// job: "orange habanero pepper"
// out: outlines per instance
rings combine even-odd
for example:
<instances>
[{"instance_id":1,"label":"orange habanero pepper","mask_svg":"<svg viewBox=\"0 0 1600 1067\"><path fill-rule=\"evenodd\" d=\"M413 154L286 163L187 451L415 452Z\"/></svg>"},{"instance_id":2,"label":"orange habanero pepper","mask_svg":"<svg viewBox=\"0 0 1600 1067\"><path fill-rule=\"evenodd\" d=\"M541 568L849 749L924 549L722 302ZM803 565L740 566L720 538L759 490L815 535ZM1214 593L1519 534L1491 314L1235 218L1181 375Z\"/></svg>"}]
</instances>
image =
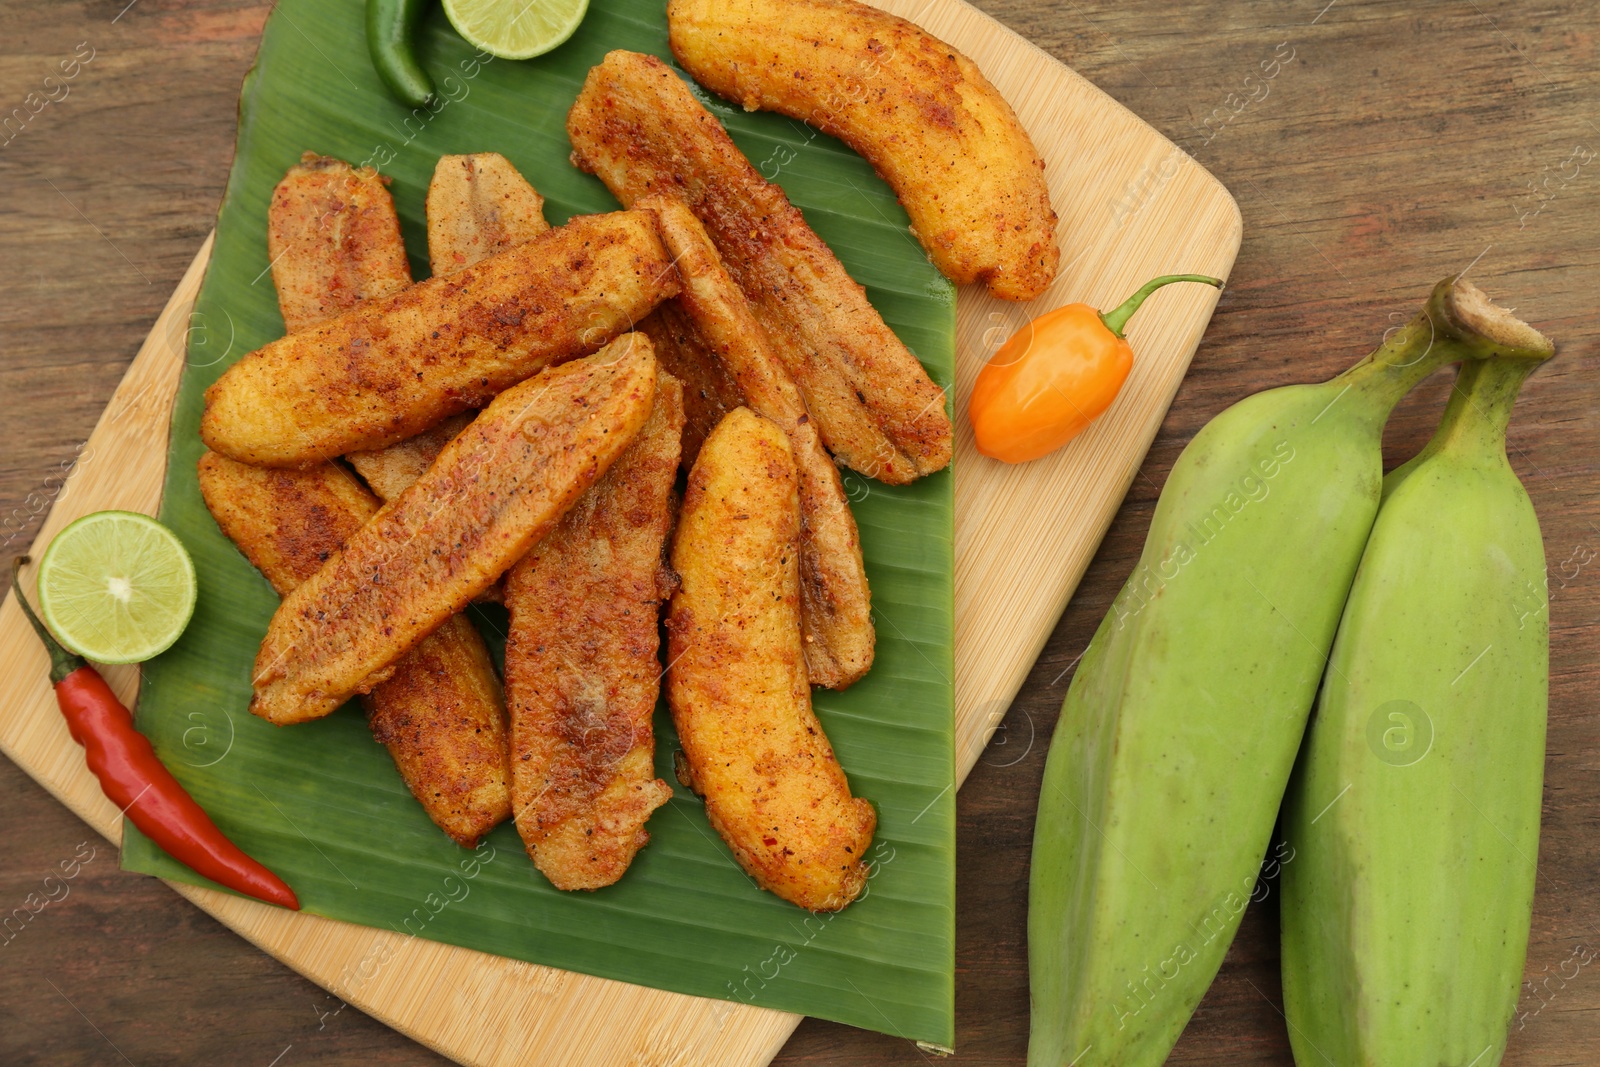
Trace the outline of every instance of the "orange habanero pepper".
<instances>
[{"instance_id":1,"label":"orange habanero pepper","mask_svg":"<svg viewBox=\"0 0 1600 1067\"><path fill-rule=\"evenodd\" d=\"M1070 304L1041 315L1011 337L980 372L969 402L969 414L980 453L1010 463L1020 463L1044 456L1067 443L1107 409L1119 393L1131 369L1133 353L1122 332L1128 320L1153 290L1174 282L1187 281L1223 287L1222 279L1198 275L1168 275L1151 280L1118 308L1103 314L1083 303Z\"/></svg>"}]
</instances>

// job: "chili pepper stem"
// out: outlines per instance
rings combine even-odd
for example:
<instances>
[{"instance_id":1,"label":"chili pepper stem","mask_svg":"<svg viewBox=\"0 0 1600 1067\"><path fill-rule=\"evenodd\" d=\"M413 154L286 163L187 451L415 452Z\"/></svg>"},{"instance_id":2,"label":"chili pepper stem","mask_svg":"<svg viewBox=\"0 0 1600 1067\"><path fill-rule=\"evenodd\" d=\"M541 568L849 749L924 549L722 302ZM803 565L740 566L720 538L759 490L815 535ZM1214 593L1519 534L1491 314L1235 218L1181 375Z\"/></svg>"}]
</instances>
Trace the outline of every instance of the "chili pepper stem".
<instances>
[{"instance_id":1,"label":"chili pepper stem","mask_svg":"<svg viewBox=\"0 0 1600 1067\"><path fill-rule=\"evenodd\" d=\"M20 576L20 569L30 561L30 557L23 555L14 558L12 571L13 577L13 590L19 605L32 626L46 647L51 659L50 678L52 685L58 684L76 671L88 665L87 661L64 648L48 631L34 612L24 594Z\"/></svg>"},{"instance_id":2,"label":"chili pepper stem","mask_svg":"<svg viewBox=\"0 0 1600 1067\"><path fill-rule=\"evenodd\" d=\"M1115 309L1100 314L1101 320L1112 333L1120 339L1124 336L1123 331L1128 321L1149 295L1159 288L1175 282L1193 282L1211 285L1219 289L1224 287L1224 281L1214 277L1191 274L1161 276L1151 280Z\"/></svg>"}]
</instances>

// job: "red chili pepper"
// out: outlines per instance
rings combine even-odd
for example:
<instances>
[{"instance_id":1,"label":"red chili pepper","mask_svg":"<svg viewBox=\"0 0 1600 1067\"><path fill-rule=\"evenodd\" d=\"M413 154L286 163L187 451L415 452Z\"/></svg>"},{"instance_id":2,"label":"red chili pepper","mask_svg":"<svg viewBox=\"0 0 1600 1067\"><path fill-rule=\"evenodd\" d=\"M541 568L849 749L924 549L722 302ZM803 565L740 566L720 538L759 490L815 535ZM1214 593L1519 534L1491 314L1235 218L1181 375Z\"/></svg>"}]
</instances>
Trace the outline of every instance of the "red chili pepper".
<instances>
[{"instance_id":1,"label":"red chili pepper","mask_svg":"<svg viewBox=\"0 0 1600 1067\"><path fill-rule=\"evenodd\" d=\"M52 663L50 677L72 738L86 749L88 767L99 780L106 796L145 834L176 859L214 882L261 900L298 911L297 895L278 877L229 840L163 764L146 737L136 730L132 716L93 666L60 645L39 621L23 594L18 573L29 557L14 560L13 577L17 601L49 652Z\"/></svg>"}]
</instances>

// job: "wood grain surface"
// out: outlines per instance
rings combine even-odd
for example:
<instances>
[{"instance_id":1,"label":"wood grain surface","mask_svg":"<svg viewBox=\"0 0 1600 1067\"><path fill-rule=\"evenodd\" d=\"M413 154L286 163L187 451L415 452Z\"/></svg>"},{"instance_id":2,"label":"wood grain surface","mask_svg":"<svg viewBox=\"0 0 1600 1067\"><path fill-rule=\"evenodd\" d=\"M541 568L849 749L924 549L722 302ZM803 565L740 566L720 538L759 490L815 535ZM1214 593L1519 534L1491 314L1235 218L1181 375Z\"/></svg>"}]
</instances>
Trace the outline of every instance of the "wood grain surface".
<instances>
[{"instance_id":1,"label":"wood grain surface","mask_svg":"<svg viewBox=\"0 0 1600 1067\"><path fill-rule=\"evenodd\" d=\"M1600 939L1600 915L1595 640L1600 631L1600 503L1596 489L1596 226L1597 126L1593 10L1579 4L1111 4L979 3L1187 147L1235 192L1245 217L1245 245L1209 333L1117 520L1004 724L959 796L958 1047L966 1063L1021 1064L1027 1031L1024 913L1028 847L1044 747L1073 664L1137 554L1159 486L1184 442L1224 405L1266 386L1330 376L1411 311L1438 276L1461 269L1559 340L1562 356L1529 383L1512 430L1512 459L1541 511L1551 572L1552 711L1540 880L1522 1011L1507 1064L1591 1064L1600 1035ZM0 2L0 118L36 91L60 98L0 137L0 395L12 420L0 469L0 535L12 550L31 541L56 486L213 220L231 152L235 95L266 12L265 5L159 2L26 5ZM9 1063L434 1063L442 1060L286 970L152 880L120 873L104 843L14 766L0 760L0 792L10 816L0 830L0 905L17 906L86 839L101 849L70 882L70 891L0 947L0 1060ZM1251 910L1221 975L1171 1061L1176 1064L1288 1064L1278 988L1275 893ZM894 1039L807 1020L776 1062L845 1065L916 1063L919 1053ZM1409 456L1431 432L1448 385L1439 377L1408 398L1389 427L1390 462ZM56 63L90 47L95 57L63 84ZM1124 202L1136 212L1160 174L1130 185Z\"/></svg>"}]
</instances>

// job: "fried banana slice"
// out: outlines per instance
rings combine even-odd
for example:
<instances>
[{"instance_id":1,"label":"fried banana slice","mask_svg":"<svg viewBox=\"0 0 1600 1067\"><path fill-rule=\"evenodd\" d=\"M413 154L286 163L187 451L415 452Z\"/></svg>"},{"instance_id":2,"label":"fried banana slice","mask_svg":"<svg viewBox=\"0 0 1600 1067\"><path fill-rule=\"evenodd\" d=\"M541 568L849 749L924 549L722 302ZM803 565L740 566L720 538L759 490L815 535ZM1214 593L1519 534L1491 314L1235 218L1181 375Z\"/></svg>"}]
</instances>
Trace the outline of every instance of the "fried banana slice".
<instances>
[{"instance_id":1,"label":"fried banana slice","mask_svg":"<svg viewBox=\"0 0 1600 1067\"><path fill-rule=\"evenodd\" d=\"M516 823L534 863L558 890L595 889L617 882L649 838L644 826L653 811L671 798L671 788L654 775L653 714L660 688L659 614L673 584L664 558L684 420L681 383L662 372L649 421L631 445L542 541L510 571L505 582L510 628L506 649L506 685L512 735L512 796Z\"/></svg>"},{"instance_id":2,"label":"fried banana slice","mask_svg":"<svg viewBox=\"0 0 1600 1067\"><path fill-rule=\"evenodd\" d=\"M426 200L430 261L435 275L454 273L497 253L530 240L551 229L542 214L543 199L503 156L496 153L442 156L436 166ZM434 428L383 449L355 452L346 457L383 501L394 499L424 473L446 444L472 421L473 412L454 415ZM501 602L501 588L496 583L479 600Z\"/></svg>"},{"instance_id":3,"label":"fried banana slice","mask_svg":"<svg viewBox=\"0 0 1600 1067\"><path fill-rule=\"evenodd\" d=\"M983 282L995 297L1031 301L1053 282L1059 263L1055 213L1050 202L1043 160L1008 103L968 57L907 21L856 0L673 0L668 5L670 47L683 68L707 88L752 110L774 111L802 120L847 143L870 162L901 199L914 232L937 267L956 283Z\"/></svg>"},{"instance_id":4,"label":"fried banana slice","mask_svg":"<svg viewBox=\"0 0 1600 1067\"><path fill-rule=\"evenodd\" d=\"M679 778L705 800L708 818L744 869L764 888L810 911L837 911L859 896L867 876L864 858L877 822L871 803L851 796L848 783L812 707L801 641L798 548L800 517L796 471L787 436L777 425L741 407L730 414L708 439L690 475L671 557L681 583L670 607L668 697L682 747Z\"/></svg>"},{"instance_id":5,"label":"fried banana slice","mask_svg":"<svg viewBox=\"0 0 1600 1067\"><path fill-rule=\"evenodd\" d=\"M286 330L291 334L339 315L365 300L390 296L412 284L410 269L387 181L371 168L357 169L341 160L306 152L275 189L269 209L267 241L272 273Z\"/></svg>"},{"instance_id":6,"label":"fried banana slice","mask_svg":"<svg viewBox=\"0 0 1600 1067\"><path fill-rule=\"evenodd\" d=\"M705 439L727 413L745 402L736 382L714 357L707 342L676 300L664 302L638 328L652 339L662 371L672 375L683 383L685 415L681 460L685 472L691 467Z\"/></svg>"},{"instance_id":7,"label":"fried banana slice","mask_svg":"<svg viewBox=\"0 0 1600 1067\"><path fill-rule=\"evenodd\" d=\"M460 845L472 848L483 834L511 815L509 752L504 701L483 639L465 616L455 615L398 662L392 676L361 698L375 739L386 746L402 777L431 820ZM201 458L198 471L202 497L221 528L282 597L308 579L378 512L380 503L347 472L330 463L301 471L257 469L209 452Z\"/></svg>"},{"instance_id":8,"label":"fried banana slice","mask_svg":"<svg viewBox=\"0 0 1600 1067\"><path fill-rule=\"evenodd\" d=\"M675 301L692 320L720 365L732 375L751 410L781 427L789 438L799 477L802 613L807 671L811 684L842 690L865 674L873 662L875 639L869 591L857 527L837 468L823 446L796 385L779 360L742 292L732 280L706 231L686 205L668 196L651 196L635 206L657 213L663 240L678 269L683 289Z\"/></svg>"},{"instance_id":9,"label":"fried banana slice","mask_svg":"<svg viewBox=\"0 0 1600 1067\"><path fill-rule=\"evenodd\" d=\"M567 118L575 165L598 176L626 206L652 193L667 193L685 201L704 224L804 398L825 445L844 465L887 483L902 484L947 466L951 453L951 429L944 393L883 321L856 283L778 187L764 180L677 75L658 58L616 50L591 71Z\"/></svg>"},{"instance_id":10,"label":"fried banana slice","mask_svg":"<svg viewBox=\"0 0 1600 1067\"><path fill-rule=\"evenodd\" d=\"M206 505L221 529L282 597L314 574L343 547L346 540L375 516L382 504L350 474L331 463L296 472L252 467L207 451L198 462L199 485Z\"/></svg>"},{"instance_id":11,"label":"fried banana slice","mask_svg":"<svg viewBox=\"0 0 1600 1067\"><path fill-rule=\"evenodd\" d=\"M435 275L454 273L497 253L532 239L551 229L542 214L543 199L503 156L496 153L442 156L437 164L426 200L430 259ZM447 443L472 421L473 412L452 416L434 428L383 449L354 452L346 457L382 500L394 499L426 470ZM480 600L499 602L502 598L498 584L485 592Z\"/></svg>"},{"instance_id":12,"label":"fried banana slice","mask_svg":"<svg viewBox=\"0 0 1600 1067\"><path fill-rule=\"evenodd\" d=\"M477 406L547 366L597 350L677 291L676 277L665 256L651 216L633 211L580 218L452 275L429 279L387 298L367 301L334 319L271 343L240 360L207 390L201 433L209 448L244 462L266 466L302 467L345 452L381 448L432 427L450 415Z\"/></svg>"},{"instance_id":13,"label":"fried banana slice","mask_svg":"<svg viewBox=\"0 0 1600 1067\"><path fill-rule=\"evenodd\" d=\"M543 199L506 158L496 152L444 156L438 161L425 199L430 263L434 275L449 274L471 266L490 255L521 244L551 229L543 216Z\"/></svg>"},{"instance_id":14,"label":"fried banana slice","mask_svg":"<svg viewBox=\"0 0 1600 1067\"><path fill-rule=\"evenodd\" d=\"M549 370L504 392L450 444L417 482L387 505L312 576L286 596L271 622L256 661L251 712L280 725L325 716L350 696L387 680L398 660L495 581L549 531L636 435L650 413L657 369L648 338L627 333L597 354Z\"/></svg>"},{"instance_id":15,"label":"fried banana slice","mask_svg":"<svg viewBox=\"0 0 1600 1067\"><path fill-rule=\"evenodd\" d=\"M395 499L427 470L449 442L472 422L478 412L464 412L449 418L433 428L382 449L351 453L345 457L379 498L385 502ZM476 602L503 603L503 591L500 583L495 583L476 598Z\"/></svg>"}]
</instances>

